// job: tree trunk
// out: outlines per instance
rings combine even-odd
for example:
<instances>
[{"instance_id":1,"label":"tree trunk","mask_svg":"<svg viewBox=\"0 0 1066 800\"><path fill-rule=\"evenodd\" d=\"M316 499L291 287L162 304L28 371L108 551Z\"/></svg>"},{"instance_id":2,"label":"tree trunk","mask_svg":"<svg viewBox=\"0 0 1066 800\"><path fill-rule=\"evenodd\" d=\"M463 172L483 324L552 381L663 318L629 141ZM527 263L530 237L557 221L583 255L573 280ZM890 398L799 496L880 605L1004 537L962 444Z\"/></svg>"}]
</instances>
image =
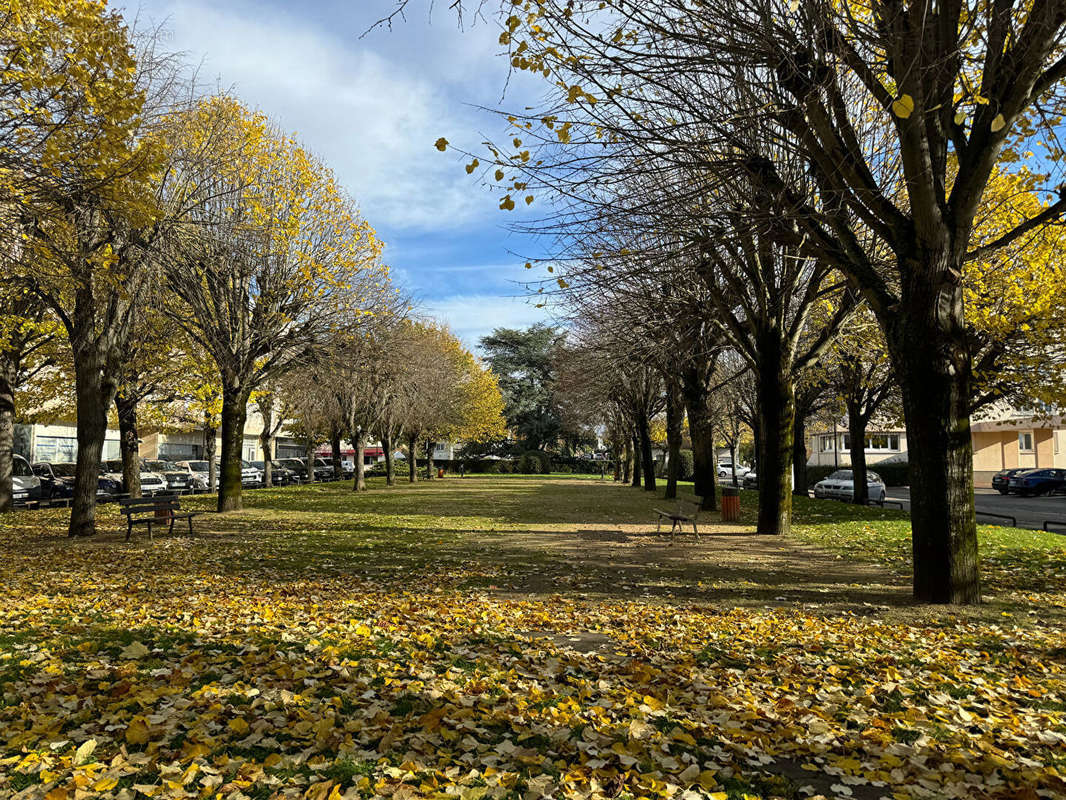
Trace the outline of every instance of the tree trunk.
<instances>
[{"instance_id":1,"label":"tree trunk","mask_svg":"<svg viewBox=\"0 0 1066 800\"><path fill-rule=\"evenodd\" d=\"M312 439L307 439L305 445L305 460L307 467L308 476L307 478L308 482L315 482L315 456L316 444Z\"/></svg>"},{"instance_id":2,"label":"tree trunk","mask_svg":"<svg viewBox=\"0 0 1066 800\"><path fill-rule=\"evenodd\" d=\"M92 536L95 532L96 493L98 486L99 474L108 421L107 416L115 395L116 387L114 383L105 379L103 366L93 353L86 353L84 349L75 347L75 382L77 413L77 440L78 446L74 489L68 536Z\"/></svg>"},{"instance_id":3,"label":"tree trunk","mask_svg":"<svg viewBox=\"0 0 1066 800\"><path fill-rule=\"evenodd\" d=\"M622 472L621 481L626 484L630 483L631 475L633 449L632 446L632 441L630 437L626 437L624 445L624 458L622 466Z\"/></svg>"},{"instance_id":4,"label":"tree trunk","mask_svg":"<svg viewBox=\"0 0 1066 800\"><path fill-rule=\"evenodd\" d=\"M632 438L632 450L633 454L632 463L632 476L631 485L635 488L640 488L641 484L642 462L639 436L635 433Z\"/></svg>"},{"instance_id":5,"label":"tree trunk","mask_svg":"<svg viewBox=\"0 0 1066 800\"><path fill-rule=\"evenodd\" d=\"M795 407L794 388L788 364L780 344L775 340L763 343L760 349L760 362L757 374L757 381L760 452L758 458L759 495L757 532L766 535L782 535L790 532L792 501L792 466Z\"/></svg>"},{"instance_id":6,"label":"tree trunk","mask_svg":"<svg viewBox=\"0 0 1066 800\"><path fill-rule=\"evenodd\" d=\"M617 442L614 442L611 451L613 458L613 481L618 482L622 480L622 459L623 449L619 446Z\"/></svg>"},{"instance_id":7,"label":"tree trunk","mask_svg":"<svg viewBox=\"0 0 1066 800\"><path fill-rule=\"evenodd\" d=\"M13 367L4 358L0 363L0 513L13 510L13 464L15 407L14 388L15 376Z\"/></svg>"},{"instance_id":8,"label":"tree trunk","mask_svg":"<svg viewBox=\"0 0 1066 800\"><path fill-rule=\"evenodd\" d=\"M417 483L417 462L416 453L417 435L409 435L408 439L409 475L409 483Z\"/></svg>"},{"instance_id":9,"label":"tree trunk","mask_svg":"<svg viewBox=\"0 0 1066 800\"><path fill-rule=\"evenodd\" d=\"M642 461L641 467L644 489L653 493L656 489L656 481L654 471L654 463L650 433L650 425L647 416L642 414L638 420L638 429L640 444L640 454Z\"/></svg>"},{"instance_id":10,"label":"tree trunk","mask_svg":"<svg viewBox=\"0 0 1066 800\"><path fill-rule=\"evenodd\" d=\"M981 602L972 470L973 462L969 414L971 367L965 334L961 286L944 283L938 287L923 273L904 286L902 302L892 318L882 319L902 393L908 441L913 559L914 566L913 587L915 599L921 602L975 604Z\"/></svg>"},{"instance_id":11,"label":"tree trunk","mask_svg":"<svg viewBox=\"0 0 1066 800\"><path fill-rule=\"evenodd\" d=\"M677 484L680 477L680 458L683 436L682 426L684 411L681 397L676 384L667 381L666 432L668 449L667 474L667 484L665 492L665 498L670 499L677 497Z\"/></svg>"},{"instance_id":12,"label":"tree trunk","mask_svg":"<svg viewBox=\"0 0 1066 800\"><path fill-rule=\"evenodd\" d=\"M351 442L355 451L354 462L354 470L353 491L359 492L367 490L365 479L365 465L363 455L366 443L366 431L360 428L351 438Z\"/></svg>"},{"instance_id":13,"label":"tree trunk","mask_svg":"<svg viewBox=\"0 0 1066 800\"><path fill-rule=\"evenodd\" d=\"M713 423L707 407L709 396L704 382L700 379L696 370L690 369L682 373L682 386L689 423L689 432L692 443L694 492L697 497L703 498L702 508L708 510L716 510L716 491L717 469L714 444Z\"/></svg>"},{"instance_id":14,"label":"tree trunk","mask_svg":"<svg viewBox=\"0 0 1066 800\"><path fill-rule=\"evenodd\" d=\"M793 494L806 497L808 493L806 431L805 425L806 421L805 414L797 407L793 428L793 473L794 477Z\"/></svg>"},{"instance_id":15,"label":"tree trunk","mask_svg":"<svg viewBox=\"0 0 1066 800\"><path fill-rule=\"evenodd\" d=\"M395 485L394 465L393 456L393 446L394 448L393 436L391 432L386 431L382 437L382 445L386 468L386 486L391 487Z\"/></svg>"},{"instance_id":16,"label":"tree trunk","mask_svg":"<svg viewBox=\"0 0 1066 800\"><path fill-rule=\"evenodd\" d=\"M130 498L141 498L139 438L137 416L137 400L128 398L120 392L115 396L115 402L119 426L120 444L124 488Z\"/></svg>"},{"instance_id":17,"label":"tree trunk","mask_svg":"<svg viewBox=\"0 0 1066 800\"><path fill-rule=\"evenodd\" d=\"M206 459L208 464L208 486L209 492L216 493L218 486L218 472L216 464L217 440L218 433L217 428L212 425L205 424L204 432L205 444L204 450Z\"/></svg>"},{"instance_id":18,"label":"tree trunk","mask_svg":"<svg viewBox=\"0 0 1066 800\"><path fill-rule=\"evenodd\" d=\"M852 503L865 506L869 498L867 478L867 469L865 453L865 444L867 421L857 403L848 401L848 425L850 444L849 450L854 489Z\"/></svg>"},{"instance_id":19,"label":"tree trunk","mask_svg":"<svg viewBox=\"0 0 1066 800\"><path fill-rule=\"evenodd\" d=\"M427 440L425 443L426 465L426 480L432 480L434 476L433 473L434 466L433 455L433 450L434 442Z\"/></svg>"},{"instance_id":20,"label":"tree trunk","mask_svg":"<svg viewBox=\"0 0 1066 800\"><path fill-rule=\"evenodd\" d=\"M268 488L272 487L272 466L274 437L271 432L272 426L272 420L264 414L264 428L260 435L260 445L263 452L264 464L263 478L264 480L264 487Z\"/></svg>"},{"instance_id":21,"label":"tree trunk","mask_svg":"<svg viewBox=\"0 0 1066 800\"><path fill-rule=\"evenodd\" d=\"M242 454L248 401L250 392L234 382L224 380L223 397L221 416L221 436L222 440L221 467L217 507L218 512L238 510L242 509Z\"/></svg>"},{"instance_id":22,"label":"tree trunk","mask_svg":"<svg viewBox=\"0 0 1066 800\"><path fill-rule=\"evenodd\" d=\"M340 452L341 446L341 433L338 427L334 426L331 430L331 461L334 473L334 477L338 480L342 479L343 469ZM356 448L355 461L361 463L361 448Z\"/></svg>"}]
</instances>

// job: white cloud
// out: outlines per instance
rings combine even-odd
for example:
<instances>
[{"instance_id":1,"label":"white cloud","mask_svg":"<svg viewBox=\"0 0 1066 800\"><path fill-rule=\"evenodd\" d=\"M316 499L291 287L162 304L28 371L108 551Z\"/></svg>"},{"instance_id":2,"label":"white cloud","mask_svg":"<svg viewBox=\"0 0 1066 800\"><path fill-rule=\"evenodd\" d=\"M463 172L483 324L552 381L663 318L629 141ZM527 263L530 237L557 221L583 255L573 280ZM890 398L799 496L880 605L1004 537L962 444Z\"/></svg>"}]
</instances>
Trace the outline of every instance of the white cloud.
<instances>
[{"instance_id":1,"label":"white cloud","mask_svg":"<svg viewBox=\"0 0 1066 800\"><path fill-rule=\"evenodd\" d=\"M551 323L547 308L536 308L534 302L526 298L513 296L484 294L464 294L438 298L427 302L426 311L434 317L447 321L453 332L461 338L468 347L475 348L480 338L498 327L524 328L537 323Z\"/></svg>"},{"instance_id":2,"label":"white cloud","mask_svg":"<svg viewBox=\"0 0 1066 800\"><path fill-rule=\"evenodd\" d=\"M450 230L500 217L492 195L476 185L452 153L441 154L432 145L441 134L460 147L476 149L480 140L477 130L497 123L463 103L492 101L490 85L502 86L506 68L489 52L488 26L459 34L444 23L427 34L425 24L404 23L391 33L375 32L362 39L357 36L372 21L373 11L364 12L358 20L338 18L333 29L315 25L315 20L268 5L213 4L197 0L162 0L148 11L154 19L166 18L177 49L187 52L192 63L201 63L200 79L231 88L245 102L261 109L326 160L357 199L370 223L400 230Z\"/></svg>"}]
</instances>

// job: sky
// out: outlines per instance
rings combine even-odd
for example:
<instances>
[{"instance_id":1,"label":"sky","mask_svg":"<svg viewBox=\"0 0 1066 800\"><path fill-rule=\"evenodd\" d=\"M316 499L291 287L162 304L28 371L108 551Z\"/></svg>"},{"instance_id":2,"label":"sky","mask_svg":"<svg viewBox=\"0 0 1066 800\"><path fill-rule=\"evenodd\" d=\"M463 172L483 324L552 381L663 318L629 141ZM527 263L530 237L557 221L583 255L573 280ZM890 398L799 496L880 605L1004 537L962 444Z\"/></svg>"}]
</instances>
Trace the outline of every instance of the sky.
<instances>
[{"instance_id":1,"label":"sky","mask_svg":"<svg viewBox=\"0 0 1066 800\"><path fill-rule=\"evenodd\" d=\"M164 25L167 48L184 54L205 90L221 87L270 117L328 163L386 244L384 256L396 282L415 297L422 312L447 322L469 347L496 326L523 327L548 319L546 311L535 307L521 282L530 276L523 263L541 254L543 242L508 231L509 224L537 210L499 211L499 197L464 170L465 159L453 152L440 153L433 145L441 135L463 150L485 152L482 141L503 139L505 122L480 107L521 108L537 98L538 88L529 76L509 76L495 20L467 20L462 30L443 0L410 0L407 16L389 28L368 29L395 6L395 0L317 0L302 3L273 0L133 0L117 6L138 29Z\"/></svg>"}]
</instances>

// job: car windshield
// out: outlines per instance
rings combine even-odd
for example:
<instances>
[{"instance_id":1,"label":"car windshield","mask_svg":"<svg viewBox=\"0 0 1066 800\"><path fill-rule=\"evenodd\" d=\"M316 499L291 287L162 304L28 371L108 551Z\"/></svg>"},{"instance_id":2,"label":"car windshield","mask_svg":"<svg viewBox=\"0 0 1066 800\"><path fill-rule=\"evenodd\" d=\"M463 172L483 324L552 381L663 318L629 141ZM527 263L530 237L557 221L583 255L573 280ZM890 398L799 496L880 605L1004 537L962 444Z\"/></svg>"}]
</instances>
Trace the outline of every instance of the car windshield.
<instances>
[{"instance_id":1,"label":"car windshield","mask_svg":"<svg viewBox=\"0 0 1066 800\"><path fill-rule=\"evenodd\" d=\"M262 461L253 461L249 462L251 466L257 469L262 469L265 467L265 463Z\"/></svg>"},{"instance_id":2,"label":"car windshield","mask_svg":"<svg viewBox=\"0 0 1066 800\"><path fill-rule=\"evenodd\" d=\"M884 483L880 477L877 473L871 471L867 473L867 479L868 483Z\"/></svg>"},{"instance_id":3,"label":"car windshield","mask_svg":"<svg viewBox=\"0 0 1066 800\"><path fill-rule=\"evenodd\" d=\"M196 472L207 472L209 468L208 461L191 461L187 463L190 470Z\"/></svg>"},{"instance_id":4,"label":"car windshield","mask_svg":"<svg viewBox=\"0 0 1066 800\"><path fill-rule=\"evenodd\" d=\"M26 477L34 475L28 461L20 457L16 457L13 459L12 470L12 474L17 477Z\"/></svg>"},{"instance_id":5,"label":"car windshield","mask_svg":"<svg viewBox=\"0 0 1066 800\"><path fill-rule=\"evenodd\" d=\"M323 458L317 458L315 461L316 466L325 467L329 467L332 465Z\"/></svg>"},{"instance_id":6,"label":"car windshield","mask_svg":"<svg viewBox=\"0 0 1066 800\"><path fill-rule=\"evenodd\" d=\"M152 471L166 471L174 469L173 465L169 462L161 460L152 460L144 462L145 466Z\"/></svg>"},{"instance_id":7,"label":"car windshield","mask_svg":"<svg viewBox=\"0 0 1066 800\"><path fill-rule=\"evenodd\" d=\"M851 470L838 470L828 476L828 479L833 480L839 480L841 481L853 479L853 474Z\"/></svg>"},{"instance_id":8,"label":"car windshield","mask_svg":"<svg viewBox=\"0 0 1066 800\"><path fill-rule=\"evenodd\" d=\"M61 463L52 465L52 470L55 475L61 477L73 477L76 473L76 464L72 463Z\"/></svg>"}]
</instances>

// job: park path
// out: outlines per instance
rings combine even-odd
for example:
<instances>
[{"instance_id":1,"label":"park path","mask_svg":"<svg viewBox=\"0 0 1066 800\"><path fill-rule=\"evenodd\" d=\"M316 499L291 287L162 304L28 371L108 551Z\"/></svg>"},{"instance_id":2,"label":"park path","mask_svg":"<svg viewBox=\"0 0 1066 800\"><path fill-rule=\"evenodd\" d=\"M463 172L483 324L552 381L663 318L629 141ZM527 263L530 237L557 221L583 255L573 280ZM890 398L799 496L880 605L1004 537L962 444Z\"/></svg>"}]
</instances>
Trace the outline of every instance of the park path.
<instances>
[{"instance_id":1,"label":"park path","mask_svg":"<svg viewBox=\"0 0 1066 800\"><path fill-rule=\"evenodd\" d=\"M821 613L878 611L910 605L910 588L904 579L881 566L853 561L787 537L757 535L752 528L703 522L698 540L690 531L673 539L667 534L656 534L655 524L599 523L546 526L499 532L481 538L484 546L503 556L510 567L509 579L495 586L496 591L534 594L573 593L671 601L685 601L730 606L804 606Z\"/></svg>"}]
</instances>

